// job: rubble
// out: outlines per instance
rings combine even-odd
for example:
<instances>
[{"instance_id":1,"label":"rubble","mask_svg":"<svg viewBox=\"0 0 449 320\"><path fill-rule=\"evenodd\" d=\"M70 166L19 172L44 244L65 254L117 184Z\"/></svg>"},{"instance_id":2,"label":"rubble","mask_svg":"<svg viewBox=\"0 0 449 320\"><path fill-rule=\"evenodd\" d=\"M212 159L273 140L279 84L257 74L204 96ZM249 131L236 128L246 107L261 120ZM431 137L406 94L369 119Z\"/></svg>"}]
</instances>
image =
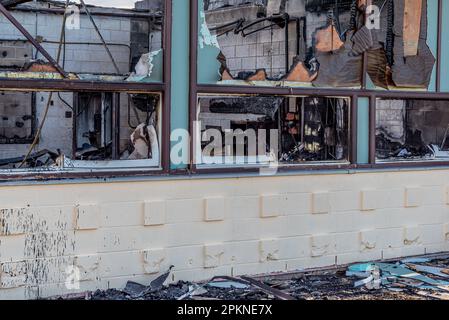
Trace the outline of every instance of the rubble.
<instances>
[{"instance_id":1,"label":"rubble","mask_svg":"<svg viewBox=\"0 0 449 320\"><path fill-rule=\"evenodd\" d=\"M284 274L276 274L251 277L244 276L238 277L225 276L212 278L211 280L199 283L191 283L182 281L165 286L154 286L153 283L147 286L130 282L123 291L112 289L62 297L55 297L51 299L114 300L449 300L449 254L422 257L418 257L386 262L373 262L356 264L344 267L314 270ZM170 270L158 278L159 283L164 282L169 274Z\"/></svg>"}]
</instances>

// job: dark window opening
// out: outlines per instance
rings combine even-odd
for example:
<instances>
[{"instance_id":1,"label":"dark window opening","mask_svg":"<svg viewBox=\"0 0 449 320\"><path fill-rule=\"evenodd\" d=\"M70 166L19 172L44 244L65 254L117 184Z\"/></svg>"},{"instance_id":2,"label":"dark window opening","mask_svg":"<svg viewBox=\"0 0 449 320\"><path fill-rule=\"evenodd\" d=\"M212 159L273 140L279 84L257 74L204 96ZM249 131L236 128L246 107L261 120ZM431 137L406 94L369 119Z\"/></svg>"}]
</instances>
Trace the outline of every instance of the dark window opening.
<instances>
[{"instance_id":1,"label":"dark window opening","mask_svg":"<svg viewBox=\"0 0 449 320\"><path fill-rule=\"evenodd\" d=\"M286 164L347 162L349 151L349 110L350 102L348 98L330 97L300 97L254 96L224 97L220 96L200 96L198 104L198 118L201 128L199 135L201 150L197 150L197 160L199 165L221 164L226 165L254 165L274 163Z\"/></svg>"},{"instance_id":2,"label":"dark window opening","mask_svg":"<svg viewBox=\"0 0 449 320\"><path fill-rule=\"evenodd\" d=\"M378 99L376 109L376 156L379 161L411 161L436 160L443 161L449 159L449 116L448 101L440 100L396 100Z\"/></svg>"},{"instance_id":3,"label":"dark window opening","mask_svg":"<svg viewBox=\"0 0 449 320\"><path fill-rule=\"evenodd\" d=\"M36 133L34 138L22 143L12 141L8 144L0 144L0 169L73 170L160 168L161 111L161 96L156 94L119 93L113 92L35 92L31 94L11 91L0 95L0 105L13 101L17 104L14 109L5 109L6 113L3 117L15 117L11 110L28 110L33 103L23 98L30 95L35 97L35 126L31 131Z\"/></svg>"}]
</instances>

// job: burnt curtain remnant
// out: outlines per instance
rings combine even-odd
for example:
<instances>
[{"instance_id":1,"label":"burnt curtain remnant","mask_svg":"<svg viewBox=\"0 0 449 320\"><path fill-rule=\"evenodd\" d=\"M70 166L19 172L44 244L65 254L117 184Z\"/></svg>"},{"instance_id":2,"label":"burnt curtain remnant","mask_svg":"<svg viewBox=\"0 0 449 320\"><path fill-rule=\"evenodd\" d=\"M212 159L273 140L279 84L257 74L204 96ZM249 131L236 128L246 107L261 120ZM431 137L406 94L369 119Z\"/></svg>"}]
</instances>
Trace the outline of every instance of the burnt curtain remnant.
<instances>
[{"instance_id":1,"label":"burnt curtain remnant","mask_svg":"<svg viewBox=\"0 0 449 320\"><path fill-rule=\"evenodd\" d=\"M221 80L226 83L255 82L259 81L294 82L308 83L318 87L359 87L362 83L363 56L367 57L367 73L375 85L384 88L400 87L413 88L427 88L429 84L435 62L435 58L427 44L427 0L374 0L373 4L380 10L369 12L365 1L355 0L326 1L322 0L313 1L299 0L233 1L218 0L205 2L202 11L205 22L200 28L200 38L219 49L220 53L217 58L221 65L220 72Z\"/></svg>"}]
</instances>

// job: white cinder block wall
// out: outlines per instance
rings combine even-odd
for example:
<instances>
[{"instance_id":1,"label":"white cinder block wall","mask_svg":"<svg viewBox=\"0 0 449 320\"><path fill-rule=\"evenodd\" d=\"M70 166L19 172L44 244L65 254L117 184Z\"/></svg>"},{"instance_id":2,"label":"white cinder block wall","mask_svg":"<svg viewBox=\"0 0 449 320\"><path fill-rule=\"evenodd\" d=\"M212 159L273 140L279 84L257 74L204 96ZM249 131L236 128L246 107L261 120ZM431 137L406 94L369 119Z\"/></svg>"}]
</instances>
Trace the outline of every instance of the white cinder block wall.
<instances>
[{"instance_id":1,"label":"white cinder block wall","mask_svg":"<svg viewBox=\"0 0 449 320\"><path fill-rule=\"evenodd\" d=\"M130 280L146 283L171 266L175 266L171 281L186 280L204 280L216 275L232 275L253 274L346 264L353 262L449 251L449 170L395 172L216 179L174 180L137 182L25 186L2 186L0 192L0 298L35 298L102 288L121 288ZM79 290L68 290L65 285L67 266L79 267L81 283Z\"/></svg>"}]
</instances>

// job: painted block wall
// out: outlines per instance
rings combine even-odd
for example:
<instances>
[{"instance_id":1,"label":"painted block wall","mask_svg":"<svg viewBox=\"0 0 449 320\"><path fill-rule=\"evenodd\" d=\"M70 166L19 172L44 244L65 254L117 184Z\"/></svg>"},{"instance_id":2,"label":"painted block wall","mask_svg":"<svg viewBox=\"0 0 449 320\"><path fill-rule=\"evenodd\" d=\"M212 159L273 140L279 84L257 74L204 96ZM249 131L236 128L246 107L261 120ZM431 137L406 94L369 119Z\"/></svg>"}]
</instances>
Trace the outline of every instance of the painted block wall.
<instances>
[{"instance_id":1,"label":"painted block wall","mask_svg":"<svg viewBox=\"0 0 449 320\"><path fill-rule=\"evenodd\" d=\"M54 185L18 187L0 186L0 298L37 298L100 288L123 288L128 280L146 283L171 266L175 266L171 282L182 280L204 280L217 275L236 275L297 270L421 254L449 251L449 170L435 170L429 171L262 177L233 178L227 179L169 180L138 182ZM67 267L74 265L80 269L81 285L79 290L67 290L65 284Z\"/></svg>"}]
</instances>

